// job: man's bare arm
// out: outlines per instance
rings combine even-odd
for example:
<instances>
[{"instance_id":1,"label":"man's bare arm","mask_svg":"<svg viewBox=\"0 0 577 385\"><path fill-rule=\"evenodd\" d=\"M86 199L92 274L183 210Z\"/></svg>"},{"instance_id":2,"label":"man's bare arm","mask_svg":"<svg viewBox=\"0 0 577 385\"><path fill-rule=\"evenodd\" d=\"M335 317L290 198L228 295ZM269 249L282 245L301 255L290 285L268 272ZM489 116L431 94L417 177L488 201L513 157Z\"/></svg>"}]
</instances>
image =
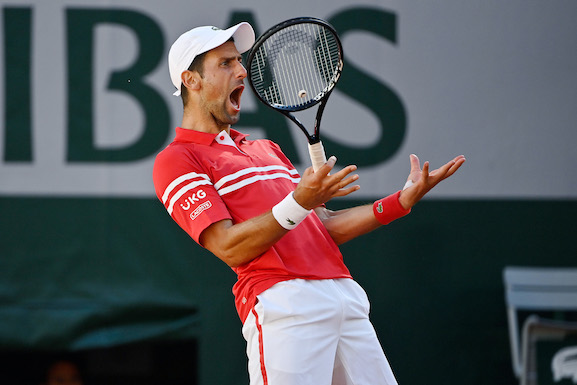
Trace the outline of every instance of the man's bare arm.
<instances>
[{"instance_id":1,"label":"man's bare arm","mask_svg":"<svg viewBox=\"0 0 577 385\"><path fill-rule=\"evenodd\" d=\"M271 210L261 215L241 223L235 224L230 220L224 220L214 223L202 232L200 236L200 243L219 258L232 267L237 267L253 260L271 247L289 231L282 227L274 217ZM337 160L331 157L328 162L315 173L310 168L305 171L294 192L294 199L299 205L308 210L318 206L335 197L347 195L357 190L358 186L346 187L358 179L357 175L348 176L356 170L356 166L349 166L332 175L328 175Z\"/></svg>"}]
</instances>

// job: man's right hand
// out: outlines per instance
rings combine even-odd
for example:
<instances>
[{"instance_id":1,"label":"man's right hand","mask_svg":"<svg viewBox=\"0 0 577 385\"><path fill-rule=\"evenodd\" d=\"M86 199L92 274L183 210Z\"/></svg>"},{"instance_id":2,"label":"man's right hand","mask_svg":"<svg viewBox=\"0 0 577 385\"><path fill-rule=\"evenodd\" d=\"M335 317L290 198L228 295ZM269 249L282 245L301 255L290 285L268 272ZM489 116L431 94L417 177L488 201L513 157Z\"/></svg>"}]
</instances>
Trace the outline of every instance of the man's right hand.
<instances>
[{"instance_id":1,"label":"man's right hand","mask_svg":"<svg viewBox=\"0 0 577 385\"><path fill-rule=\"evenodd\" d=\"M303 174L300 181L295 190L294 195L294 199L304 208L309 210L319 206L327 202L334 197L340 197L348 195L360 189L358 185L348 186L359 179L359 174L349 175L358 169L356 165L350 165L346 167L334 174L329 174L332 170L336 162L336 157L331 156L328 161L315 172L312 167L307 168Z\"/></svg>"}]
</instances>

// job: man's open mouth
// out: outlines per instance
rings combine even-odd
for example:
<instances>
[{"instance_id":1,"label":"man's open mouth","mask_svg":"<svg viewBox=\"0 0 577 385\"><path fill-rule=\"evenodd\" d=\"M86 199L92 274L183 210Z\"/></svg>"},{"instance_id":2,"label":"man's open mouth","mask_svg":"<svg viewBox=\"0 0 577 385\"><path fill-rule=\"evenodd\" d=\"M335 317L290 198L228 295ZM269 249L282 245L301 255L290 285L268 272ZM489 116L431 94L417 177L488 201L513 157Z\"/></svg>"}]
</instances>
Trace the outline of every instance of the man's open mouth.
<instances>
[{"instance_id":1,"label":"man's open mouth","mask_svg":"<svg viewBox=\"0 0 577 385\"><path fill-rule=\"evenodd\" d=\"M240 106L241 96L244 90L244 85L240 85L234 89L231 93L229 97L229 99L232 105L235 110L240 111Z\"/></svg>"}]
</instances>

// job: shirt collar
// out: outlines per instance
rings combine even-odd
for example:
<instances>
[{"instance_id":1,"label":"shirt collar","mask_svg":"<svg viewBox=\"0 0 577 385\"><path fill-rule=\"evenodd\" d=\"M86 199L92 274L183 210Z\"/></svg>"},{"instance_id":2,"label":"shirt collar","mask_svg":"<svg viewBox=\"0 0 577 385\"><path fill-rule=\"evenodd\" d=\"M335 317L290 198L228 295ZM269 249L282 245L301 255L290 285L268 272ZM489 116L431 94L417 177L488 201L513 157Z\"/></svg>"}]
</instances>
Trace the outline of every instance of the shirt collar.
<instances>
[{"instance_id":1,"label":"shirt collar","mask_svg":"<svg viewBox=\"0 0 577 385\"><path fill-rule=\"evenodd\" d=\"M190 142L205 145L210 145L217 140L217 136L219 136L226 132L224 131L218 134L207 133L190 129L185 129L177 126L175 141L180 142ZM230 137L237 144L244 140L248 135L239 132L231 128L230 131Z\"/></svg>"}]
</instances>

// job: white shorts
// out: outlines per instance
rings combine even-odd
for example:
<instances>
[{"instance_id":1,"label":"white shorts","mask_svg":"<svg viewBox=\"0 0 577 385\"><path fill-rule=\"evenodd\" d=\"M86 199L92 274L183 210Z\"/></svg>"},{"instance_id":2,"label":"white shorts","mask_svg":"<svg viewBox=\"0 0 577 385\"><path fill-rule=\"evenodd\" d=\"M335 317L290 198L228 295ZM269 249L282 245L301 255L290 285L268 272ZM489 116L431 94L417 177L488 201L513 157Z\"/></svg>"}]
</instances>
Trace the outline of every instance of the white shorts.
<instances>
[{"instance_id":1,"label":"white shorts","mask_svg":"<svg viewBox=\"0 0 577 385\"><path fill-rule=\"evenodd\" d=\"M258 301L243 325L243 335L247 342L248 367L251 385L396 385L397 383L368 317L370 304L364 291L353 279L321 280L307 280L298 279L278 283L258 296Z\"/></svg>"}]
</instances>

